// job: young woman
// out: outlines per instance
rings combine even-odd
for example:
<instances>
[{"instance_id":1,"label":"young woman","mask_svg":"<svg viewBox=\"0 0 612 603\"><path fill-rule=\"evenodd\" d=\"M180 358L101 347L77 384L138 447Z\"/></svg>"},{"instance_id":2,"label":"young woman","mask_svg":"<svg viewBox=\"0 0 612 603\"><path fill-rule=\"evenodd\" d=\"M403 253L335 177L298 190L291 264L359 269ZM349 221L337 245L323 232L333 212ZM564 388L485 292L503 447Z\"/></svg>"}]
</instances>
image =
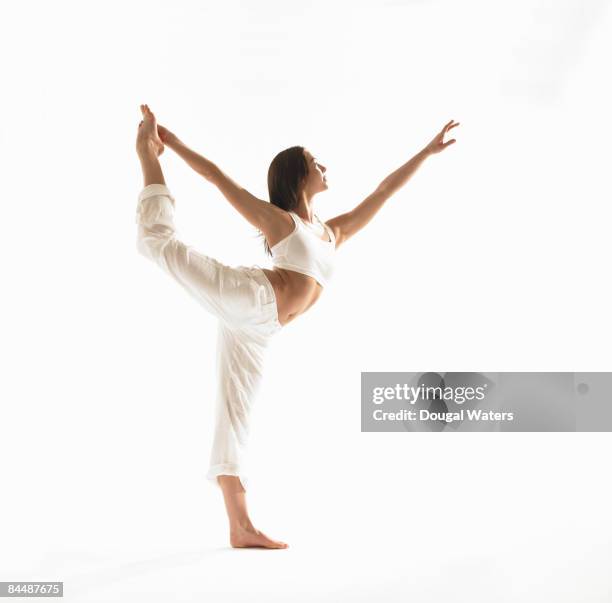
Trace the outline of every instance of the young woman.
<instances>
[{"instance_id":1,"label":"young woman","mask_svg":"<svg viewBox=\"0 0 612 603\"><path fill-rule=\"evenodd\" d=\"M444 142L444 135L459 123L451 121L415 156L384 179L373 192L355 208L323 223L313 210L313 196L327 189L326 170L308 150L298 146L285 149L274 158L268 172L269 202L257 198L236 183L212 162L191 150L174 134L159 124L148 105L140 105L143 118L138 127L136 146L143 172L144 186L139 196L136 215L139 252L156 263L205 308L219 319L217 337L217 374L218 384L214 438L207 479L221 487L230 524L230 542L233 547L287 548L287 543L271 539L254 527L248 515L245 496L247 481L245 465L250 413L261 380L265 350L272 336L314 304L333 273L335 250L368 223L392 195L406 183L425 159L454 143L455 139ZM273 270L255 265L231 267L198 252L177 238L174 223L175 200L166 185L158 159L165 146L171 148L198 173L215 185L242 216L264 235L265 250L272 256Z\"/></svg>"}]
</instances>

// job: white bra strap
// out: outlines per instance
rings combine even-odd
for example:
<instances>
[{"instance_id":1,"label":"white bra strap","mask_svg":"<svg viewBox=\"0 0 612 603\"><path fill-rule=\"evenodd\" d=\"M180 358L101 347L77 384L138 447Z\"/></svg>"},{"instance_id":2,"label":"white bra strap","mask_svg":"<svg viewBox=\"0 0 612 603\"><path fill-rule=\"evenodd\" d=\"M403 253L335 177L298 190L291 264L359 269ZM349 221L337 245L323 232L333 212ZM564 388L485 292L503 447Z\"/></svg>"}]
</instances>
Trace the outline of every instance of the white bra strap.
<instances>
[{"instance_id":1,"label":"white bra strap","mask_svg":"<svg viewBox=\"0 0 612 603\"><path fill-rule=\"evenodd\" d=\"M331 242L335 241L335 237L333 233L329 227L324 223L320 219L317 214L314 214L319 223L323 226L323 229L327 232L329 237L329 241L323 241L326 242ZM293 216L295 223L301 223L306 229L306 225L299 215L294 212L290 211L289 213ZM311 230L312 235L313 234Z\"/></svg>"},{"instance_id":2,"label":"white bra strap","mask_svg":"<svg viewBox=\"0 0 612 603\"><path fill-rule=\"evenodd\" d=\"M296 225L296 228L300 226L301 222L302 222L298 215L294 212L292 211L287 212L291 215L293 220Z\"/></svg>"},{"instance_id":3,"label":"white bra strap","mask_svg":"<svg viewBox=\"0 0 612 603\"><path fill-rule=\"evenodd\" d=\"M324 228L328 234L329 238L329 242L335 241L335 236L333 232L329 226L320 220L320 219L317 214L316 217L319 222Z\"/></svg>"}]
</instances>

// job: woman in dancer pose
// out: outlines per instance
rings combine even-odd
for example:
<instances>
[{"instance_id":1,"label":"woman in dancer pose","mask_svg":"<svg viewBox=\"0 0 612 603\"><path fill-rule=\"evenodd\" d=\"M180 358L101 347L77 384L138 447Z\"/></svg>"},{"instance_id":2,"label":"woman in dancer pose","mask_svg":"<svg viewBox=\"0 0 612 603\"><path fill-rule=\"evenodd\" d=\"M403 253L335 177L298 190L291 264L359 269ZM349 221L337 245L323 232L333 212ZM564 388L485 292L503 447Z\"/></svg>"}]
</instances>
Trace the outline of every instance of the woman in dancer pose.
<instances>
[{"instance_id":1,"label":"woman in dancer pose","mask_svg":"<svg viewBox=\"0 0 612 603\"><path fill-rule=\"evenodd\" d=\"M444 142L444 135L460 123L451 121L417 154L382 180L375 190L353 209L323 223L314 211L313 196L327 189L326 169L309 150L296 146L282 151L273 159L268 172L269 202L259 199L237 184L215 164L192 150L170 131L157 123L147 104L140 106L143 118L138 127L136 146L144 177L144 187L139 194L136 214L138 251L161 267L208 311L218 318L217 345L217 394L213 445L207 478L222 490L230 526L230 542L233 547L287 548L288 544L270 538L254 527L248 514L245 495L247 483L246 458L250 414L262 376L264 355L271 337L310 308L316 302L332 275L335 250L370 222L389 198L407 182L426 158L452 145L455 139ZM199 174L214 185L241 215L263 235L266 252L272 256L273 269L256 266L228 266L195 250L177 238L174 223L175 201L166 184L158 158L166 146L173 150Z\"/></svg>"}]
</instances>

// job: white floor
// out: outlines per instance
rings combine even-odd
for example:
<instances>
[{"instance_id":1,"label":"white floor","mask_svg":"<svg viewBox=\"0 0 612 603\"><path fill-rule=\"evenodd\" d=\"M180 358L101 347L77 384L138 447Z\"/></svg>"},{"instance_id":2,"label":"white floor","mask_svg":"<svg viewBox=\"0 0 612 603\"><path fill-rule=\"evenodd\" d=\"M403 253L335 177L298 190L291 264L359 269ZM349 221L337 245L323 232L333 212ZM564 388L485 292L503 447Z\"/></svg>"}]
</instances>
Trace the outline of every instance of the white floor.
<instances>
[{"instance_id":1,"label":"white floor","mask_svg":"<svg viewBox=\"0 0 612 603\"><path fill-rule=\"evenodd\" d=\"M405 527L377 539L368 534L360 540L340 540L332 533L294 539L293 548L285 551L238 550L217 546L159 552L97 554L90 550L46 553L31 575L31 579L63 578L66 601L125 602L210 601L347 601L492 602L610 602L612 593L609 574L611 558L609 544L600 539L579 543L552 537L553 533L516 533L511 542L492 527L488 537L470 541L453 529L416 530L416 537ZM536 526L524 526L531 532ZM428 531L426 542L420 539Z\"/></svg>"},{"instance_id":2,"label":"white floor","mask_svg":"<svg viewBox=\"0 0 612 603\"><path fill-rule=\"evenodd\" d=\"M472 437L434 436L392 438L390 433L378 438L362 440L362 446L336 458L346 461L343 473L316 473L323 463L319 458L308 471L307 461L292 462L297 471L279 482L268 469L257 472L249 497L254 522L265 532L291 544L288 550L235 550L228 546L224 512L220 497L208 484L189 480L190 469L161 469L157 481L145 475L110 490L115 475L97 491L93 482L73 482L59 502L51 496L2 514L4 535L0 555L0 580L63 580L66 601L94 602L283 601L361 601L439 603L611 603L612 538L611 497L608 466L610 434L483 434ZM408 462L399 463L397 447L403 448Z\"/></svg>"}]
</instances>

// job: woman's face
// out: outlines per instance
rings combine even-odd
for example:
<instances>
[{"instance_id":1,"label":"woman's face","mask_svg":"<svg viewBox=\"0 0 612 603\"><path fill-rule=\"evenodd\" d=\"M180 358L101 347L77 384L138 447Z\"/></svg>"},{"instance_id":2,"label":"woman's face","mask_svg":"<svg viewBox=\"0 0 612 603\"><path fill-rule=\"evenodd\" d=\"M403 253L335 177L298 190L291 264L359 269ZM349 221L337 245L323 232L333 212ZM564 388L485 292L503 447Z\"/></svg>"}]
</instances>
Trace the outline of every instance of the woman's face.
<instances>
[{"instance_id":1,"label":"woman's face","mask_svg":"<svg viewBox=\"0 0 612 603\"><path fill-rule=\"evenodd\" d=\"M306 149L304 153L306 158L308 166L308 175L305 184L305 191L309 192L312 195L324 191L328 189L325 173L327 169L325 166L318 162L316 158Z\"/></svg>"}]
</instances>

